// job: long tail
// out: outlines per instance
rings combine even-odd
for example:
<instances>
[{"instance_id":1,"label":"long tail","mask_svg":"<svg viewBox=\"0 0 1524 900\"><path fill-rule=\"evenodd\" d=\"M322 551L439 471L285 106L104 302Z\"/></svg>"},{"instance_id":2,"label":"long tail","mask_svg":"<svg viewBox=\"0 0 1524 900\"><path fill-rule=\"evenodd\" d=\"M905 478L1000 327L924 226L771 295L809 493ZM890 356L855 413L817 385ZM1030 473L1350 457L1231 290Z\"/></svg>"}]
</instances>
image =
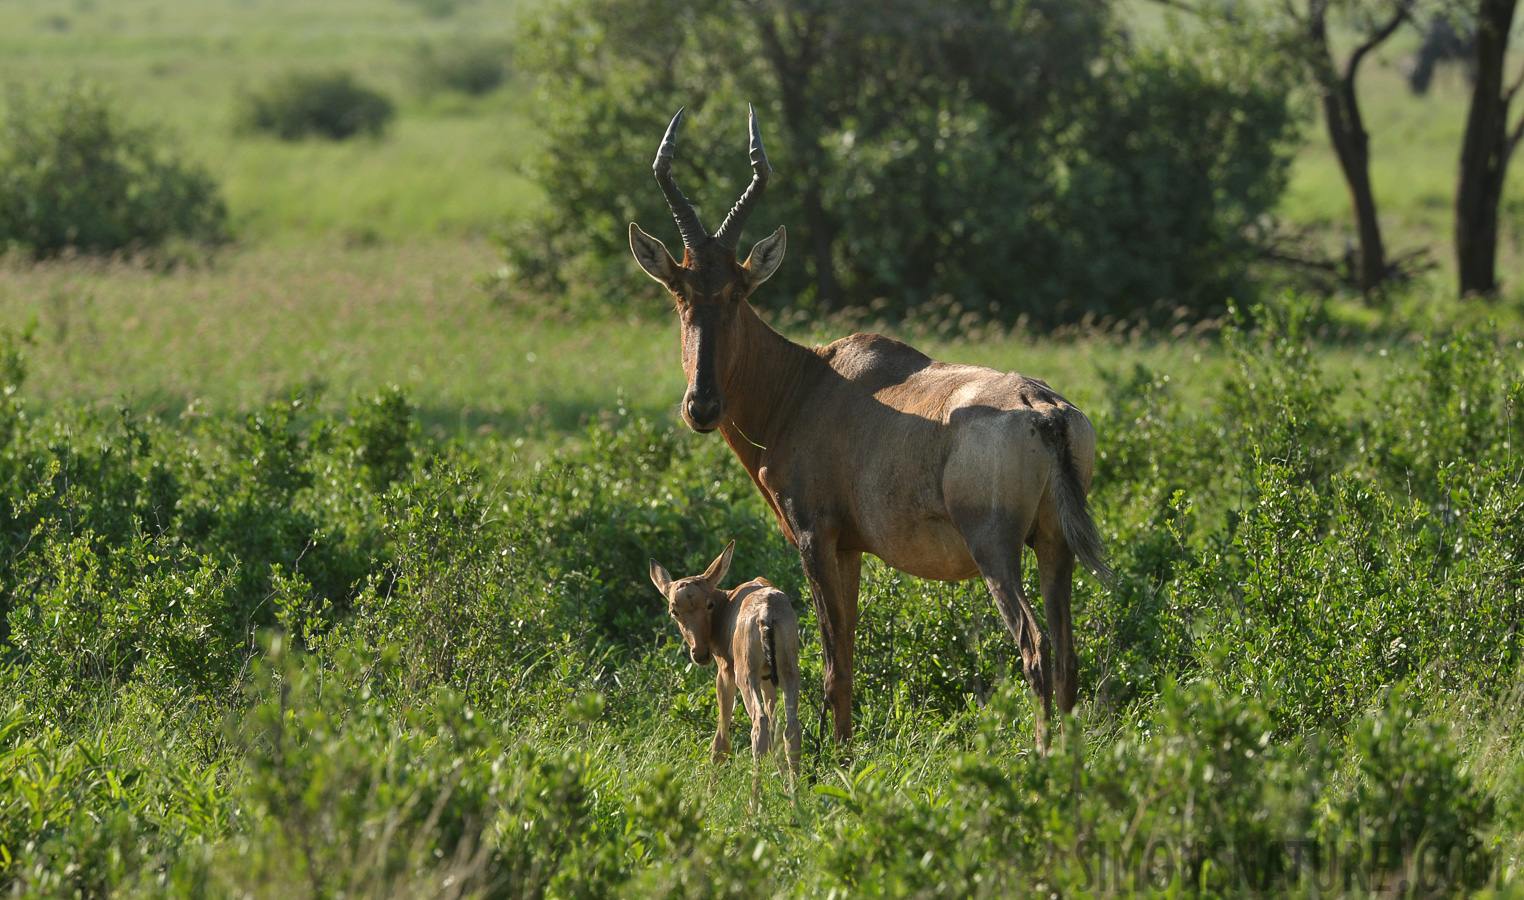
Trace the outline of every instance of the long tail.
<instances>
[{"instance_id":1,"label":"long tail","mask_svg":"<svg viewBox=\"0 0 1524 900\"><path fill-rule=\"evenodd\" d=\"M770 673L770 679L776 688L779 684L779 672L776 657L774 630L774 622L770 619L764 619L759 624L762 639L764 658Z\"/></svg>"},{"instance_id":2,"label":"long tail","mask_svg":"<svg viewBox=\"0 0 1524 900\"><path fill-rule=\"evenodd\" d=\"M1103 542L1089 511L1087 496L1072 458L1067 421L1058 430L1056 476L1051 483L1062 530L1066 541L1079 560L1103 583L1109 585L1114 584L1114 573L1106 562Z\"/></svg>"}]
</instances>

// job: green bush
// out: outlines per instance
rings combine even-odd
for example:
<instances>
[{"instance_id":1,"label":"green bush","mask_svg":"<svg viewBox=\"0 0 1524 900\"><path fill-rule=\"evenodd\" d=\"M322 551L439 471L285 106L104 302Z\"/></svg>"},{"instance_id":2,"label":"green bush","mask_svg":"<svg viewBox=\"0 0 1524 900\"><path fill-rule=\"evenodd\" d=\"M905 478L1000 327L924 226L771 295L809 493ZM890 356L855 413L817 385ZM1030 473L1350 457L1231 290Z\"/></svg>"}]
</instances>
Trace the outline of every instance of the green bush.
<instances>
[{"instance_id":1,"label":"green bush","mask_svg":"<svg viewBox=\"0 0 1524 900\"><path fill-rule=\"evenodd\" d=\"M213 242L225 239L227 214L216 183L203 169L180 158L162 131L129 122L118 110L109 94L89 82L76 80L60 86L29 90L13 87L7 94L4 124L0 134L0 245L16 246L40 257L54 256L70 248L94 254L157 247L174 238Z\"/></svg>"},{"instance_id":2,"label":"green bush","mask_svg":"<svg viewBox=\"0 0 1524 900\"><path fill-rule=\"evenodd\" d=\"M753 236L787 225L791 256L757 302L822 311L854 305L891 318L938 316L1050 322L1151 313L1160 302L1204 315L1253 290L1243 273L1258 251L1257 230L1284 186L1296 124L1289 71L1228 33L1173 37L1200 52L1140 50L1114 26L1109 5L1023 0L945 3L910 0L767 6L720 0L694 5L665 0L583 0L548 9L527 32L519 58L549 99L533 107L548 140L533 170L553 203L508 242L511 271L542 291L624 297L631 282L625 225L633 220L661 234L671 220L649 170L668 115L683 105L689 110L674 176L714 228L747 183L743 110L754 101L775 174L750 226ZM679 42L665 22L684 21Z\"/></svg>"},{"instance_id":3,"label":"green bush","mask_svg":"<svg viewBox=\"0 0 1524 900\"><path fill-rule=\"evenodd\" d=\"M1359 771L1349 792L1330 798L1328 819L1323 825L1325 854L1336 855L1345 867L1358 869L1339 873L1344 884L1354 886L1360 876L1384 876L1389 882L1404 881L1423 893L1473 891L1485 884L1492 869L1492 851L1487 840L1495 815L1494 799L1478 788L1446 729L1425 718L1403 691L1394 691L1381 708L1372 710L1356 728L1352 744Z\"/></svg>"},{"instance_id":4,"label":"green bush","mask_svg":"<svg viewBox=\"0 0 1524 900\"><path fill-rule=\"evenodd\" d=\"M458 37L453 40L420 44L414 52L414 69L419 83L429 89L454 91L472 96L482 96L495 90L503 84L510 71L511 45L502 41Z\"/></svg>"},{"instance_id":5,"label":"green bush","mask_svg":"<svg viewBox=\"0 0 1524 900\"><path fill-rule=\"evenodd\" d=\"M269 133L286 141L314 137L342 140L358 135L380 136L395 116L395 106L387 97L361 84L348 71L291 72L240 96L238 120L244 129Z\"/></svg>"}]
</instances>

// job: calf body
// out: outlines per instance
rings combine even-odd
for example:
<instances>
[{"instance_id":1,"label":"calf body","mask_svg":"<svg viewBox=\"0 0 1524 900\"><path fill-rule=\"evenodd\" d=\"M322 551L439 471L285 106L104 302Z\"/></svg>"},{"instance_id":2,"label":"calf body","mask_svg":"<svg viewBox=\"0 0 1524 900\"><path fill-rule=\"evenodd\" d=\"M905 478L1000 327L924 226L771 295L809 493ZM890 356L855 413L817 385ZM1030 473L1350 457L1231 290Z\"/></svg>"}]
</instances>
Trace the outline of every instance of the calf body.
<instances>
[{"instance_id":1,"label":"calf body","mask_svg":"<svg viewBox=\"0 0 1524 900\"><path fill-rule=\"evenodd\" d=\"M722 762L730 753L729 733L735 698L738 691L752 723L753 756L758 761L771 750L779 720L776 713L780 688L785 695L783 727L791 775L797 779L801 755L801 729L797 715L800 683L798 622L788 597L763 578L756 578L728 592L717 587L727 573L734 547L733 541L703 574L674 581L663 566L651 559L651 580L668 600L670 614L680 627L692 662L701 665L716 663L719 723L712 745L712 760Z\"/></svg>"}]
</instances>

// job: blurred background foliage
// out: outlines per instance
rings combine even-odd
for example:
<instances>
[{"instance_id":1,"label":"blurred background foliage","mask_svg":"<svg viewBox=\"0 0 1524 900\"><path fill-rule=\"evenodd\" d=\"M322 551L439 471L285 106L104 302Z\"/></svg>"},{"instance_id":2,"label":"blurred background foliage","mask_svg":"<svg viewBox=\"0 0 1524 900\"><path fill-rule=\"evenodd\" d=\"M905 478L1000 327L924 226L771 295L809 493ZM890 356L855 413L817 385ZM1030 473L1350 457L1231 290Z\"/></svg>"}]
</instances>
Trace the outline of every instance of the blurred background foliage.
<instances>
[{"instance_id":1,"label":"blurred background foliage","mask_svg":"<svg viewBox=\"0 0 1524 900\"><path fill-rule=\"evenodd\" d=\"M546 144L531 169L553 203L509 239L509 260L538 290L608 293L627 277L622 225L630 219L666 231L668 213L647 172L667 119L681 105L690 109L674 175L714 226L749 179L743 114L747 101L757 106L775 175L751 229L758 236L786 224L794 259L758 302L822 313L857 305L896 319L940 296L976 317L1049 324L1083 317L1155 312L1155 300L1201 315L1222 313L1226 297L1249 298L1255 287L1246 272L1267 237L1265 218L1279 199L1300 128L1292 93L1297 73L1249 29L1225 26L1178 33L1166 48L1141 45L1123 32L1111 3L1091 2L699 3L593 0L558 5L528 27L521 65L536 77L543 100L533 110Z\"/></svg>"}]
</instances>

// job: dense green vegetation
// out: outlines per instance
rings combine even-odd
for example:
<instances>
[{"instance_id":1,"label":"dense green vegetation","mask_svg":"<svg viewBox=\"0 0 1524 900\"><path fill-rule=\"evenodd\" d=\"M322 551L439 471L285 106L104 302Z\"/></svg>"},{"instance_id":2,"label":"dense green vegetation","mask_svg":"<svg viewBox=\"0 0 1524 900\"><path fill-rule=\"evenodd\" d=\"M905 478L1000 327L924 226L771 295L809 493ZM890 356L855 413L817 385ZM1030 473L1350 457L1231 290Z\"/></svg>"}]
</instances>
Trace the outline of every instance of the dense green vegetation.
<instances>
[{"instance_id":1,"label":"dense green vegetation","mask_svg":"<svg viewBox=\"0 0 1524 900\"><path fill-rule=\"evenodd\" d=\"M804 342L887 329L939 357L1042 376L1089 413L1102 436L1093 502L1120 579L1110 588L1081 575L1075 597L1082 702L1046 758L1033 752L1033 704L1014 674L1016 652L981 585L918 582L870 561L865 575L853 754L817 740L819 640L797 559L723 443L683 431L670 410L683 389L676 337L658 292L622 255L623 219L589 219L612 248L600 304L524 287L487 234L536 223L542 116L517 10L491 0L40 1L0 6L0 76L38 98L80 73L106 85L107 107L221 186L235 243L166 268L135 258L0 259L0 888L24 896L721 896L1460 893L1485 888L1513 896L1524 846L1520 618L1524 611L1524 354L1515 283L1496 305L1461 305L1420 278L1379 307L1260 285L1264 306L1144 327L1104 317L1054 331L977 320L951 301L815 315L779 283L764 287L773 323ZM729 766L707 761L716 708L711 672L688 665L645 573L649 556L694 571L735 537L735 580L764 574L793 596L805 627L806 777L795 797L765 764L755 807L742 713ZM1401 34L1365 69L1377 188L1396 248L1444 241L1460 78L1444 71L1425 101L1400 93ZM1103 60L1153 74L1135 95L1106 80L1077 108L1137 114L1148 168L1214 149L1176 146L1150 106L1193 85L1220 99L1242 59L1201 53L1149 7L1100 31ZM338 70L396 99L396 120L371 140L287 142L238 130L238 96L288 72ZM1272 211L1337 237L1348 205L1315 129ZM721 81L684 147L720 146L702 209L721 209L745 175L738 83ZM673 93L630 125L630 161L596 141L554 145L572 169L601 154L634 172L621 204L666 230L647 166ZM1125 199L1156 232L1192 211L1151 207L1147 191ZM793 215L781 180L763 204L755 231ZM1095 123L1033 141L1105 149ZM699 154L684 150L679 183L708 186ZM964 124L990 121L967 95L944 96ZM767 130L775 164L803 151ZM893 142L857 148L882 163Z\"/></svg>"},{"instance_id":2,"label":"dense green vegetation","mask_svg":"<svg viewBox=\"0 0 1524 900\"><path fill-rule=\"evenodd\" d=\"M1173 884L1218 895L1266 883L1312 892L1315 879L1426 878L1452 888L1502 877L1516 848L1519 616L1524 607L1524 490L1514 452L1524 388L1517 347L1478 337L1435 337L1358 388L1320 369L1311 336L1319 310L1291 301L1260 313L1260 328L1228 330L1225 380L1186 409L1162 377L1142 367L1107 376L1107 400L1091 410L1106 442L1094 495L1120 578L1113 590L1081 578L1075 601L1084 701L1051 758L1031 755L1031 703L1012 678L1013 648L978 585L925 584L870 565L861 628L857 757L842 769L828 743L806 755L815 786L792 799L769 777L761 810L748 808L748 763L714 772L703 756L715 707L709 673L686 665L643 566L649 556L698 564L729 536L738 539L737 573L766 573L801 601L806 594L792 554L724 446L626 414L565 444L427 443L405 394L389 389L326 415L297 393L243 417L168 422L135 414L29 410L22 345L6 352L5 572L8 625L5 878L29 891L119 890L434 893L450 878L483 895L683 893L1033 893L1081 889L1101 870L1123 887ZM807 708L819 709L818 653L805 603Z\"/></svg>"}]
</instances>

